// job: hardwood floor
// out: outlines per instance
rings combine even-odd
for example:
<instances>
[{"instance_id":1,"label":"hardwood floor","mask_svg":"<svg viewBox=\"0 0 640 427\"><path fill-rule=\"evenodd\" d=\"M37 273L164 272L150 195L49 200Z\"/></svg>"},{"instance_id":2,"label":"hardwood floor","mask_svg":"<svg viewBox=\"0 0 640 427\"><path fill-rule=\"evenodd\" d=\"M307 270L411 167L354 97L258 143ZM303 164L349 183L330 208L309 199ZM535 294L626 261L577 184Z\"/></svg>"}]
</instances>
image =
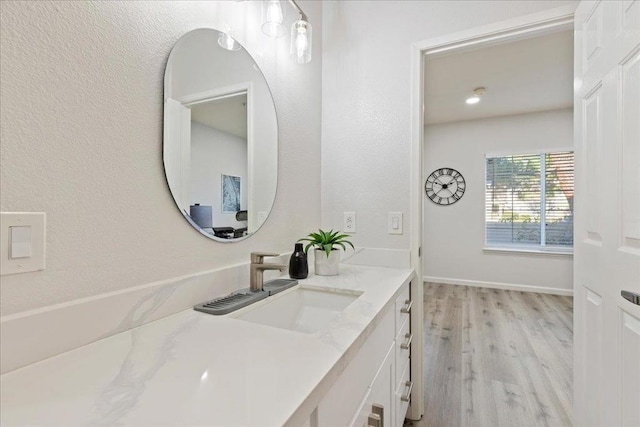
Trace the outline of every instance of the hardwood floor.
<instances>
[{"instance_id":1,"label":"hardwood floor","mask_svg":"<svg viewBox=\"0 0 640 427\"><path fill-rule=\"evenodd\" d=\"M573 301L571 297L503 290L425 283L424 288L425 356L425 415L421 421L406 424L416 427L467 426L471 427L492 426L572 426L572 371Z\"/></svg>"}]
</instances>

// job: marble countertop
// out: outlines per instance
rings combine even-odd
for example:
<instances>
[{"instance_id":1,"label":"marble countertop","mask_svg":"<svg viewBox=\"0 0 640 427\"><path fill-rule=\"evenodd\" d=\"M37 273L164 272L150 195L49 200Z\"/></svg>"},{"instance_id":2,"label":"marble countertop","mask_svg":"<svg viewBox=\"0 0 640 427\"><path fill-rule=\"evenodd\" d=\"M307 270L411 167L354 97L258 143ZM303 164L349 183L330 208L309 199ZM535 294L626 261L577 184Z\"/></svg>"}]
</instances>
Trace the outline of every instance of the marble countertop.
<instances>
[{"instance_id":1,"label":"marble countertop","mask_svg":"<svg viewBox=\"0 0 640 427\"><path fill-rule=\"evenodd\" d=\"M364 292L324 329L311 335L243 321L227 316L215 316L188 310L110 337L0 376L0 424L4 426L25 425L127 425L131 426L166 425L267 426L303 424L380 319L381 310L393 301L401 286L414 276L413 270L342 265L340 275L331 277L313 276L300 282L300 286Z\"/></svg>"}]
</instances>

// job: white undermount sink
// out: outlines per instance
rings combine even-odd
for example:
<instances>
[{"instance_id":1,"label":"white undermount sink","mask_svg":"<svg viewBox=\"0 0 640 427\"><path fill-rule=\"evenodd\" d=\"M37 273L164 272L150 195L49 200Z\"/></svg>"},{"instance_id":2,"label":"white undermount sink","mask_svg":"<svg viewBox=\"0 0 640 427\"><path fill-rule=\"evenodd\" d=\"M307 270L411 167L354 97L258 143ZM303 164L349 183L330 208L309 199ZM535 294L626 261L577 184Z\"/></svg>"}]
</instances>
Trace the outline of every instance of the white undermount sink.
<instances>
[{"instance_id":1,"label":"white undermount sink","mask_svg":"<svg viewBox=\"0 0 640 427\"><path fill-rule=\"evenodd\" d=\"M296 287L261 301L231 317L241 320L284 329L306 333L314 333L322 329L338 316L342 311L362 294L354 292L321 290L309 288Z\"/></svg>"}]
</instances>

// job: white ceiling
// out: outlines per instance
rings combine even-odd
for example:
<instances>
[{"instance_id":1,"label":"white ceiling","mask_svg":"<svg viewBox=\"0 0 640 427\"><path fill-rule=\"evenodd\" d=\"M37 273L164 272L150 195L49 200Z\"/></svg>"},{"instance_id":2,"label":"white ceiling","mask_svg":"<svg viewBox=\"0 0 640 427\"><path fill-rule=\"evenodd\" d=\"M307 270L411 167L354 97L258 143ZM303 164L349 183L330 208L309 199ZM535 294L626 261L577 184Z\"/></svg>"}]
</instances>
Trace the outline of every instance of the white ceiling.
<instances>
[{"instance_id":1,"label":"white ceiling","mask_svg":"<svg viewBox=\"0 0 640 427\"><path fill-rule=\"evenodd\" d=\"M246 106L247 100L247 96L244 92L243 94L210 101L202 104L198 104L191 107L191 120L236 136L247 139L247 110Z\"/></svg>"},{"instance_id":2,"label":"white ceiling","mask_svg":"<svg viewBox=\"0 0 640 427\"><path fill-rule=\"evenodd\" d=\"M432 124L566 108L573 106L573 35L571 30L550 34L448 55L428 57L425 63L425 124ZM477 87L486 87L486 92L479 103L474 105L467 105L465 101Z\"/></svg>"}]
</instances>

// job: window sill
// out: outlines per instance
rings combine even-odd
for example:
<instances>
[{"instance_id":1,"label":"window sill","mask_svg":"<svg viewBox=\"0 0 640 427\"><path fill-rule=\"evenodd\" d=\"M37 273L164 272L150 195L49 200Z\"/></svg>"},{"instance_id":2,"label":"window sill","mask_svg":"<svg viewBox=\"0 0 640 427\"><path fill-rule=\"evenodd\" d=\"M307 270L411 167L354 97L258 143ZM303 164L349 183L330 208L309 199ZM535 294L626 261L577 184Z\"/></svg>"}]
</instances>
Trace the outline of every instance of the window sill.
<instances>
[{"instance_id":1,"label":"window sill","mask_svg":"<svg viewBox=\"0 0 640 427\"><path fill-rule=\"evenodd\" d=\"M568 250L564 249L547 249L529 248L507 247L484 247L482 252L497 254L506 254L530 256L545 256L569 258L573 258L573 249Z\"/></svg>"}]
</instances>

